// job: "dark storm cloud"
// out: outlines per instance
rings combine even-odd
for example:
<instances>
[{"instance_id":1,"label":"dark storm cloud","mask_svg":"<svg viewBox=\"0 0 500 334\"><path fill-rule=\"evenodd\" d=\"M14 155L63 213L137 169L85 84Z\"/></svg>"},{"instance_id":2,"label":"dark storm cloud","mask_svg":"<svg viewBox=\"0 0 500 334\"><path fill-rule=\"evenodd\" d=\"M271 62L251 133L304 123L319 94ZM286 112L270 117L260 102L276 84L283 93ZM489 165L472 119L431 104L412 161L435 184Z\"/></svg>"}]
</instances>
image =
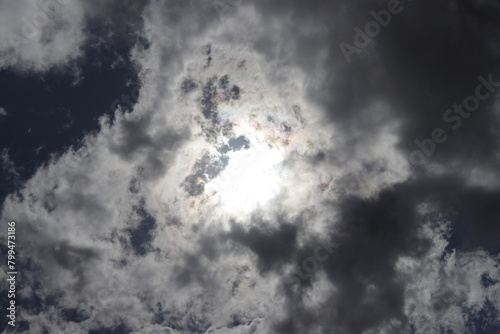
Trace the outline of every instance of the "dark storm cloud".
<instances>
[{"instance_id":1,"label":"dark storm cloud","mask_svg":"<svg viewBox=\"0 0 500 334\"><path fill-rule=\"evenodd\" d=\"M461 251L484 249L495 255L498 251L497 241L500 236L499 212L494 203L498 203L498 189L488 190L470 186L461 177L471 169L479 167L493 173L498 182L499 116L495 106L500 84L498 58L500 51L500 5L494 1L348 1L327 3L322 1L256 1L256 5L264 16L281 16L294 22L290 33L296 43L288 53L277 52L271 36L264 36L256 41L255 47L271 59L281 57L300 66L313 77L316 52L328 45L329 56L324 63L325 80L309 92L310 98L327 110L327 121L339 125L347 139L346 152L367 144L369 138L382 132L387 121L395 120L402 124L398 131L398 147L407 159L412 151L421 149L426 163L435 162L444 167L443 176L427 177L426 170L414 165L414 174L408 182L381 192L375 200L349 198L342 200L339 230L330 234L341 246L324 265L325 273L340 290L319 310L306 310L299 295L290 294L290 317L277 327L282 333L303 332L316 326L325 330L336 323L341 333L358 333L382 324L392 318L406 324L407 320L403 312L405 283L398 278L394 269L395 260L402 255L421 258L430 245L416 235L421 222L416 216L416 206L426 199L436 201L452 223L453 234L450 246ZM365 34L366 24L375 20L372 12L387 11L391 4L398 3L402 10L391 16L391 21L372 38ZM385 101L390 117L372 121L365 111L378 101ZM301 24L313 19L323 26L322 33L315 35L301 30ZM340 46L343 41L359 48L347 60ZM330 152L325 152L328 163L342 163ZM358 28L365 33L360 37L354 28ZM463 110L455 109L455 105L464 104ZM447 139L438 143L433 137ZM374 293L367 287L371 284L375 287ZM333 323L323 323L328 316ZM479 101L476 108L474 97ZM376 165L379 161L368 161Z\"/></svg>"},{"instance_id":2,"label":"dark storm cloud","mask_svg":"<svg viewBox=\"0 0 500 334\"><path fill-rule=\"evenodd\" d=\"M491 73L494 82L500 82L500 72L498 66L498 56L500 52L500 6L494 1L359 1L328 3L317 1L285 1L256 2L264 15L288 15L296 22L305 22L315 17L323 27L322 34L313 35L302 33L298 24L291 28L297 46L293 53L285 55L312 74L315 53L328 44L329 56L325 64L326 78L319 89L311 90L310 95L315 102L321 102L329 114L330 120L345 127L347 136L354 123L365 137L380 131L380 124L367 122L362 111L378 100L386 101L392 109L391 118L402 121L399 144L405 155L418 148L414 141L431 138L434 128L442 128L450 138L445 143L437 146L435 154L425 159L448 165L452 162L472 162L491 167L499 162L491 156L498 150L498 133L494 131L499 125L498 117L494 112L495 99L493 94L465 119L457 132L450 128L455 122L443 120L443 114L455 104L462 104L468 96L473 95L478 82L478 75L487 78ZM366 24L375 20L372 12L388 11L391 3L399 4L399 13L391 15L390 22L373 37L359 37L355 27L365 32ZM339 45L343 42L356 46L356 40L365 45L359 53L351 55L349 64ZM273 57L273 44L261 48L261 52Z\"/></svg>"},{"instance_id":3,"label":"dark storm cloud","mask_svg":"<svg viewBox=\"0 0 500 334\"><path fill-rule=\"evenodd\" d=\"M498 65L500 26L491 20L493 17L500 18L500 8L495 1L442 1L426 2L407 4L408 8L380 35L377 45L380 55L381 63L388 73L379 79L392 88L381 95L394 102L397 112L395 116L404 119L400 140L401 146L406 152L416 149L414 139L430 138L434 128L443 128L450 137L448 141L438 147L437 152L428 159L448 165L452 162L488 165L499 163L491 157L498 149L498 134L491 130L499 127L498 116L494 114L494 97L482 102L477 110L472 112L468 119L463 119L463 125L454 132L449 128L452 124L444 119L444 113L455 104L464 104L467 97L473 95L478 84L478 75L486 78L491 74L497 86L500 78ZM488 93L486 86L482 92Z\"/></svg>"},{"instance_id":4,"label":"dark storm cloud","mask_svg":"<svg viewBox=\"0 0 500 334\"><path fill-rule=\"evenodd\" d=\"M399 331L404 329L408 320L403 311L405 282L397 273L395 267L396 261L402 256L423 259L430 248L432 242L419 234L424 218L417 213L417 205L429 201L438 206L443 215L453 221L452 228L463 230L458 234L469 237L464 240L454 242L454 247L458 247L463 251L483 248L490 251L493 255L498 253L498 238L500 231L498 220L499 214L497 206L499 193L466 186L458 179L451 177L444 178L429 178L411 182L398 184L391 188L383 190L374 199L365 199L349 196L344 198L338 205L341 213L337 225L332 221L332 229L328 236L331 241L339 245L327 259L318 264L319 270L324 272L336 289L325 301L315 308L309 308L303 305L306 294L315 278L316 271L302 272L303 280L296 280L294 285L289 286L290 280L285 281L285 295L289 301L288 316L276 324L276 330L283 333L299 333L317 328L324 330L335 328L341 333L357 333L398 320L401 325L392 325ZM296 267L304 267L303 260L314 255L314 247L319 244L316 240L299 249L288 249L289 254L295 254ZM275 258L267 252L263 257L268 257L268 262Z\"/></svg>"},{"instance_id":5,"label":"dark storm cloud","mask_svg":"<svg viewBox=\"0 0 500 334\"><path fill-rule=\"evenodd\" d=\"M341 246L324 262L324 269L329 279L339 289L315 313L319 315L316 323L325 329L333 325L341 333L360 333L364 330L375 327L392 318L398 319L404 323L405 319L402 308L404 303L404 283L398 279L394 266L399 256L404 255L419 257L424 255L428 245L426 240L419 239L417 235L418 223L415 216L415 200L409 199L407 189L398 188L384 191L375 200L365 200L357 198L347 198L340 204L341 218L334 232L329 236ZM324 322L329 318L330 324ZM295 314L295 319L301 319ZM301 324L297 321L299 329Z\"/></svg>"},{"instance_id":6,"label":"dark storm cloud","mask_svg":"<svg viewBox=\"0 0 500 334\"><path fill-rule=\"evenodd\" d=\"M327 237L338 246L328 258L319 264L319 270L323 271L336 288L321 304L310 309L304 305L305 294L311 287L310 282L315 280L315 272L310 273L300 284L288 287L284 290L289 301L288 316L276 324L275 329L281 333L300 333L319 328L322 333L334 327L340 333L361 333L365 330L376 327L391 319L398 319L405 325L406 319L402 309L404 302L404 282L399 279L394 267L395 261L402 255L421 257L429 246L428 241L420 239L417 235L418 227L415 210L416 199L408 195L406 186L399 185L394 189L385 190L375 199L363 199L355 197L345 198L340 205L340 216L338 224L331 223L332 229ZM301 265L304 259L312 256L314 247L319 243L314 242L297 251L297 266Z\"/></svg>"}]
</instances>

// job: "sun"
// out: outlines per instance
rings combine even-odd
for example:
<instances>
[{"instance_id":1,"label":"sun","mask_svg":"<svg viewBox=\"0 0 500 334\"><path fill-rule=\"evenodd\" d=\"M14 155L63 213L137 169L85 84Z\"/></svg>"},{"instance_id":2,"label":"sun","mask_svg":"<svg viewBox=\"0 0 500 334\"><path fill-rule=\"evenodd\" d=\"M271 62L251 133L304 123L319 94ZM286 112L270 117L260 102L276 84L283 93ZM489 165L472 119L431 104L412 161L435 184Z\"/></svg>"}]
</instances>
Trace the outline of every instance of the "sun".
<instances>
[{"instance_id":1,"label":"sun","mask_svg":"<svg viewBox=\"0 0 500 334\"><path fill-rule=\"evenodd\" d=\"M260 79L247 75L246 70L237 69L235 74L218 75L219 69L213 69L213 75L200 79L196 85L191 77L184 78L181 85L185 97L197 96L191 116L187 121L192 123L200 140L185 152L191 162L189 167L182 167L181 173L186 175L179 184L186 196L181 209L183 213L200 210L209 210L213 213L230 214L235 216L252 213L257 210L266 210L287 189L283 174L288 168L286 162L293 151L295 135L307 125L301 104L290 98L282 98L286 91L269 89ZM297 86L289 89L297 96ZM231 82L234 77L237 84ZM197 95L192 93L198 89Z\"/></svg>"},{"instance_id":2,"label":"sun","mask_svg":"<svg viewBox=\"0 0 500 334\"><path fill-rule=\"evenodd\" d=\"M206 188L212 199L226 211L237 213L247 213L257 209L265 207L269 201L278 195L283 181L280 176L281 165L283 161L283 153L282 149L263 144L254 144L247 150L243 150L229 153L230 158L228 165L220 175L207 183Z\"/></svg>"}]
</instances>

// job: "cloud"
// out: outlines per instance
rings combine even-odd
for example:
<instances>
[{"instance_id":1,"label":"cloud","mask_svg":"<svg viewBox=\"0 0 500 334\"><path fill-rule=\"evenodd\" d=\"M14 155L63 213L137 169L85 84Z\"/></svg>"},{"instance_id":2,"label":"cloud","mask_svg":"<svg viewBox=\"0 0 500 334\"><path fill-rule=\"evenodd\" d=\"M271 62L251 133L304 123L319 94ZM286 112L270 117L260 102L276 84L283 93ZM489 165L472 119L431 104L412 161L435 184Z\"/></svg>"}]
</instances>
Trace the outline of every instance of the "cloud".
<instances>
[{"instance_id":1,"label":"cloud","mask_svg":"<svg viewBox=\"0 0 500 334\"><path fill-rule=\"evenodd\" d=\"M20 180L20 176L13 161L11 160L8 149L3 149L1 156L2 162L2 166L3 172L7 179L12 178L13 178L15 183L18 183Z\"/></svg>"},{"instance_id":2,"label":"cloud","mask_svg":"<svg viewBox=\"0 0 500 334\"><path fill-rule=\"evenodd\" d=\"M0 34L0 68L18 71L29 71L42 73L54 68L61 71L71 70L75 78L73 85L82 80L80 69L80 63L85 55L100 45L112 48L118 43L128 43L127 39L134 40L138 31L136 17L145 5L145 1L126 1L122 2L108 1L51 0L33 0L20 3L2 3ZM117 57L115 65L122 61L116 52Z\"/></svg>"},{"instance_id":3,"label":"cloud","mask_svg":"<svg viewBox=\"0 0 500 334\"><path fill-rule=\"evenodd\" d=\"M425 166L413 166L407 158L415 140L440 125L444 110L474 92L477 76L493 73L495 49L487 40L496 32L488 32L479 19L495 7L488 2L465 4L437 2L424 4L404 2L405 9L348 65L338 44L353 34L352 27L364 23L372 11L388 7L383 1L328 4L320 1L244 1L219 14L211 2L154 1L136 6L143 22L118 36L139 36L131 55L139 71L140 89L123 93L137 95L137 103L127 109L111 100L114 116L101 116L98 131L86 135L81 147L54 157L3 202L2 221L15 220L18 225L21 277L19 314L35 331L97 333L105 330L136 333L327 333L398 333L407 328L416 333L429 333L439 327L461 332L474 329L474 320L482 313L498 310L498 187L496 131L485 131L497 124L496 98L486 101L455 135L437 149ZM73 1L54 11L54 19L43 27L41 36L8 52L3 64L40 70L78 57L85 35L84 16L102 19L98 9ZM55 22L64 22L63 9L76 15L67 30L55 30ZM7 9L25 16L36 7L18 4ZM475 46L466 53L457 38L462 36ZM449 25L435 19L450 11ZM113 16L114 21L132 14L125 10ZM494 182L479 182L477 174L489 176ZM78 32L71 41L66 41L68 31ZM426 43L449 46L431 49ZM50 52L57 40L63 47ZM233 200L243 192L245 201ZM3 164L9 167L8 151Z\"/></svg>"},{"instance_id":4,"label":"cloud","mask_svg":"<svg viewBox=\"0 0 500 334\"><path fill-rule=\"evenodd\" d=\"M30 70L43 71L54 66L60 66L80 56L80 47L86 38L84 33L86 8L81 1L63 1L49 0L38 2L32 1L13 4L4 3L2 11L2 27L0 31L0 68L12 67L22 70Z\"/></svg>"}]
</instances>

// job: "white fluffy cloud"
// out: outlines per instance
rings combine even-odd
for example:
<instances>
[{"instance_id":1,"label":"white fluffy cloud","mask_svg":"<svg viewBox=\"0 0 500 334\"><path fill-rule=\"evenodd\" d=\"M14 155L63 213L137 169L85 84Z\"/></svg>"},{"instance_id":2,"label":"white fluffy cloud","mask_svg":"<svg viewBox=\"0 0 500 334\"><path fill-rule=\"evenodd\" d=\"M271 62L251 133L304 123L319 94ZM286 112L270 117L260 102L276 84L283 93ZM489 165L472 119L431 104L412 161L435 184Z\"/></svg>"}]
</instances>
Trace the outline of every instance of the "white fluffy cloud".
<instances>
[{"instance_id":1,"label":"white fluffy cloud","mask_svg":"<svg viewBox=\"0 0 500 334\"><path fill-rule=\"evenodd\" d=\"M0 19L0 68L12 67L21 70L27 70L44 71L52 67L63 65L75 59L81 55L81 47L85 40L85 26L88 18L95 14L94 3L76 0L31 0L29 1L9 1L1 3ZM99 7L103 6L107 2L103 2Z\"/></svg>"}]
</instances>

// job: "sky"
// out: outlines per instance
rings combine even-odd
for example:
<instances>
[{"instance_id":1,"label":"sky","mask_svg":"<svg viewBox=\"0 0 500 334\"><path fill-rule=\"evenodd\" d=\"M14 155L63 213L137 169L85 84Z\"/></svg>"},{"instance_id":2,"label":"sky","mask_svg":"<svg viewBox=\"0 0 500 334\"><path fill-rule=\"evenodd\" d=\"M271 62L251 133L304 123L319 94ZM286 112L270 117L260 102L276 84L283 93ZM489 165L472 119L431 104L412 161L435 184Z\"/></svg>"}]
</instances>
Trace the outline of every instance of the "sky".
<instances>
[{"instance_id":1,"label":"sky","mask_svg":"<svg viewBox=\"0 0 500 334\"><path fill-rule=\"evenodd\" d=\"M0 332L48 334L182 334L186 333L259 334L500 334L500 63L500 2L491 0L371 0L367 1L273 0L0 0L0 302L2 310Z\"/></svg>"}]
</instances>

